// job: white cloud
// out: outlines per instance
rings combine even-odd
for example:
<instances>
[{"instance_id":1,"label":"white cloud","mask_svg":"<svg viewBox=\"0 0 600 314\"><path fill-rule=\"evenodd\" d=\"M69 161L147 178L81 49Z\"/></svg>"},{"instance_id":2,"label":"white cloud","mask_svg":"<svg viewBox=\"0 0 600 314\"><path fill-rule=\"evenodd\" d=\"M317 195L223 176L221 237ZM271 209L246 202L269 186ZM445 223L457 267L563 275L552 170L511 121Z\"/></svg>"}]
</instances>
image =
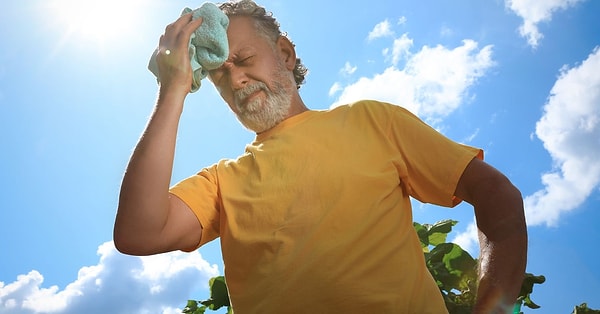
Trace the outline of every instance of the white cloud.
<instances>
[{"instance_id":1,"label":"white cloud","mask_svg":"<svg viewBox=\"0 0 600 314\"><path fill-rule=\"evenodd\" d=\"M41 287L45 278L35 269L25 275L18 276L16 281L6 284L0 281L0 313L22 314L45 313L158 313L166 314L180 312L176 307L184 307L189 295L195 288L206 286L209 278L218 275L217 266L208 264L197 251L190 253L176 252L146 257L125 256L116 251L112 242L106 242L97 248L101 259L97 265L80 268L77 279L60 291L59 286Z\"/></svg>"},{"instance_id":2,"label":"white cloud","mask_svg":"<svg viewBox=\"0 0 600 314\"><path fill-rule=\"evenodd\" d=\"M340 71L343 75L351 75L357 70L357 66L353 66L348 62L346 62L344 66Z\"/></svg>"},{"instance_id":3,"label":"white cloud","mask_svg":"<svg viewBox=\"0 0 600 314\"><path fill-rule=\"evenodd\" d=\"M471 222L465 231L456 235L456 236L451 242L456 244L460 246L464 250L470 253L474 257L479 256L479 248L478 229L475 222Z\"/></svg>"},{"instance_id":4,"label":"white cloud","mask_svg":"<svg viewBox=\"0 0 600 314\"><path fill-rule=\"evenodd\" d=\"M447 26L442 26L440 30L440 35L443 37L449 37L453 35L454 34L454 30Z\"/></svg>"},{"instance_id":5,"label":"white cloud","mask_svg":"<svg viewBox=\"0 0 600 314\"><path fill-rule=\"evenodd\" d=\"M413 44L411 39L403 35L400 39L395 41L395 51L407 58L405 67L401 70L394 65L369 78L363 77L345 87L332 107L366 98L376 99L401 105L415 113L432 119L447 115L459 106L468 94L468 88L475 83L478 78L484 75L487 70L494 65L492 58L492 46L487 46L480 49L475 41L465 39L460 46L451 49L440 45L433 47L424 46L418 53L412 55L408 49Z\"/></svg>"},{"instance_id":6,"label":"white cloud","mask_svg":"<svg viewBox=\"0 0 600 314\"><path fill-rule=\"evenodd\" d=\"M589 57L578 66L570 69L563 67L559 78L555 83L545 106L543 116L536 124L536 134L550 154L555 164L555 169L541 177L544 188L525 198L525 204L528 224L533 225L543 224L550 225L556 225L561 214L575 209L583 203L600 183L600 124L600 57L600 48L596 47Z\"/></svg>"},{"instance_id":7,"label":"white cloud","mask_svg":"<svg viewBox=\"0 0 600 314\"><path fill-rule=\"evenodd\" d=\"M392 36L394 34L390 27L390 23L387 19L375 25L373 29L368 35L367 39L369 40L373 40L381 37Z\"/></svg>"},{"instance_id":8,"label":"white cloud","mask_svg":"<svg viewBox=\"0 0 600 314\"><path fill-rule=\"evenodd\" d=\"M470 143L476 138L480 131L480 129L478 128L474 130L474 132L465 138L464 138L462 142L465 143Z\"/></svg>"},{"instance_id":9,"label":"white cloud","mask_svg":"<svg viewBox=\"0 0 600 314\"><path fill-rule=\"evenodd\" d=\"M519 28L520 35L527 38L528 44L534 48L538 47L539 41L543 38L543 34L539 30L537 25L541 22L546 22L550 21L554 12L561 9L563 10L575 5L586 0L547 0L543 1L535 0L505 0L505 5L516 14L523 19L523 23Z\"/></svg>"},{"instance_id":10,"label":"white cloud","mask_svg":"<svg viewBox=\"0 0 600 314\"><path fill-rule=\"evenodd\" d=\"M340 83L338 82L337 82L333 84L329 90L328 95L331 97L341 90L342 88Z\"/></svg>"},{"instance_id":11,"label":"white cloud","mask_svg":"<svg viewBox=\"0 0 600 314\"><path fill-rule=\"evenodd\" d=\"M402 16L398 19L397 23L398 25L402 25L406 24L407 20L408 19L404 16Z\"/></svg>"},{"instance_id":12,"label":"white cloud","mask_svg":"<svg viewBox=\"0 0 600 314\"><path fill-rule=\"evenodd\" d=\"M392 50L392 63L395 67L399 62L400 60L405 59L410 57L410 50L413 45L413 41L405 32L400 38L396 38L393 43ZM387 52L383 53L386 54ZM390 50L385 50L388 51Z\"/></svg>"}]
</instances>

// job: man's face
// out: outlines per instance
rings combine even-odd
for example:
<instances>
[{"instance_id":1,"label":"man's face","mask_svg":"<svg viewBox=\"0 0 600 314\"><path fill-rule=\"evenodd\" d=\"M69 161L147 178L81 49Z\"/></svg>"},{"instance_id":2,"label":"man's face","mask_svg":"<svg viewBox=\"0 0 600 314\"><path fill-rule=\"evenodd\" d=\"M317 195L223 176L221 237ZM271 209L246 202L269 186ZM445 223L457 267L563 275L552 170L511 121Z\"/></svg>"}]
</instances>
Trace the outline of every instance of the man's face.
<instances>
[{"instance_id":1,"label":"man's face","mask_svg":"<svg viewBox=\"0 0 600 314\"><path fill-rule=\"evenodd\" d=\"M295 83L290 72L285 66L280 52L276 44L271 44L267 38L259 35L255 30L252 19L247 17L232 17L227 31L229 43L230 54L228 59L220 68L210 71L209 77L221 95L244 126L258 133L268 130L286 118L291 104L292 93L295 89Z\"/></svg>"}]
</instances>

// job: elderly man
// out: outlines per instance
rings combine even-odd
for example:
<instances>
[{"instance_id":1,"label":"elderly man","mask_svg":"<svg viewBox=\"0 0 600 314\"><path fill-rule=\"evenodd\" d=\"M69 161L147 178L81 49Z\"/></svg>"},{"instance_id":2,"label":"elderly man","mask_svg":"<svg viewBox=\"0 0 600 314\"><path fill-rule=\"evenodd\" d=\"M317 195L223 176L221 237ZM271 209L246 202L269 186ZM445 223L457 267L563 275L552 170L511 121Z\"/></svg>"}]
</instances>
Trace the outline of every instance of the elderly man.
<instances>
[{"instance_id":1,"label":"elderly man","mask_svg":"<svg viewBox=\"0 0 600 314\"><path fill-rule=\"evenodd\" d=\"M187 45L193 33L203 21L186 14L168 26L160 40L159 49L158 63L161 79L155 110L132 156L123 180L114 232L115 245L123 254L146 255L178 250L191 251L220 236L231 303L236 313L447 313L440 292L426 267L418 238L413 228L410 198L443 206L453 206L463 200L473 205L480 234L480 275L475 313L504 313L510 310L518 295L526 264L527 236L521 194L506 177L482 160L482 150L458 144L446 138L400 107L375 101L361 101L325 111L309 110L298 93L306 72L289 39L281 33L275 18L251 1L221 4L230 21L227 31L230 56L222 66L210 72L209 78L241 123L257 135L238 159L221 161L170 187L178 122L192 81Z\"/></svg>"}]
</instances>

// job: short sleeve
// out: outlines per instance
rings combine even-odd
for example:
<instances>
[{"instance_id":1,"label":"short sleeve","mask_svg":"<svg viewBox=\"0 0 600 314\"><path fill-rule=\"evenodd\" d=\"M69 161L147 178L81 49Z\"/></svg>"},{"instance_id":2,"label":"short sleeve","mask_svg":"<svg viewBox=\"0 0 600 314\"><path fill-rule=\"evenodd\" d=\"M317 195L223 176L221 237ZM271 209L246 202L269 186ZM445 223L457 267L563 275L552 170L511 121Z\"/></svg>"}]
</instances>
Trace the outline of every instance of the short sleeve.
<instances>
[{"instance_id":1,"label":"short sleeve","mask_svg":"<svg viewBox=\"0 0 600 314\"><path fill-rule=\"evenodd\" d=\"M458 143L446 137L425 123L413 114L401 107L390 105L389 137L400 153L401 164L399 168L400 180L411 196L420 201L448 207L453 207L462 201L453 195L461 176L468 164L475 158L483 159L483 150Z\"/></svg>"},{"instance_id":2,"label":"short sleeve","mask_svg":"<svg viewBox=\"0 0 600 314\"><path fill-rule=\"evenodd\" d=\"M216 166L203 169L198 173L179 182L170 188L170 193L176 196L189 206L196 216L202 227L202 235L197 247L199 247L215 239L219 236L220 215L220 200L216 170Z\"/></svg>"}]
</instances>

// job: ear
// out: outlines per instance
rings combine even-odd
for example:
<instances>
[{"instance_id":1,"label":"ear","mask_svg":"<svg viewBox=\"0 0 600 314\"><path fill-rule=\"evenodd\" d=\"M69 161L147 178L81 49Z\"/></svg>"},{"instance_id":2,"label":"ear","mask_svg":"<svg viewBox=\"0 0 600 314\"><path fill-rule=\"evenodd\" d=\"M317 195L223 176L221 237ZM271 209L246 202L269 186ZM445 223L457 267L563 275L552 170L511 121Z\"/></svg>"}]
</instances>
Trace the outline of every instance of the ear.
<instances>
[{"instance_id":1,"label":"ear","mask_svg":"<svg viewBox=\"0 0 600 314\"><path fill-rule=\"evenodd\" d=\"M279 54L282 61L285 65L287 69L291 71L295 68L296 62L296 55L295 48L288 38L284 36L280 36L276 43Z\"/></svg>"}]
</instances>

